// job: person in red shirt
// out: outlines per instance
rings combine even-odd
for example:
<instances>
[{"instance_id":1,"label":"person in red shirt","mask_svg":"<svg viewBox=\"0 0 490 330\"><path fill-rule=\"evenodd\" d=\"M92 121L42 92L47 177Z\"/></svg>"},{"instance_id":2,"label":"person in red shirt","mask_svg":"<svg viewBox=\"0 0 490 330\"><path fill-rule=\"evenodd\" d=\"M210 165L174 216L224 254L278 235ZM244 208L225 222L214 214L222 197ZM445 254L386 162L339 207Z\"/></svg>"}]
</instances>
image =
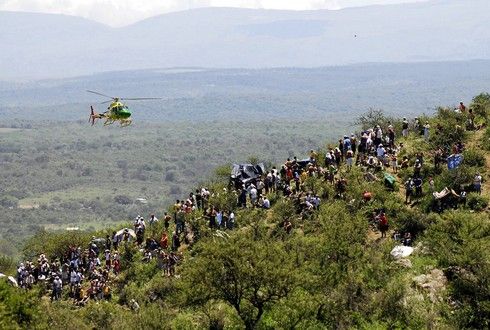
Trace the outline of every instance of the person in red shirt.
<instances>
[{"instance_id":1,"label":"person in red shirt","mask_svg":"<svg viewBox=\"0 0 490 330\"><path fill-rule=\"evenodd\" d=\"M462 101L461 101L459 105L459 110L462 112L460 113L465 113L466 111L466 107Z\"/></svg>"},{"instance_id":2,"label":"person in red shirt","mask_svg":"<svg viewBox=\"0 0 490 330\"><path fill-rule=\"evenodd\" d=\"M370 201L371 201L372 197L372 193L366 190L363 193L363 201L366 203Z\"/></svg>"},{"instance_id":3,"label":"person in red shirt","mask_svg":"<svg viewBox=\"0 0 490 330\"><path fill-rule=\"evenodd\" d=\"M381 212L380 216L379 217L379 228L381 232L381 238L386 237L386 233L388 229L388 221L386 216L384 212Z\"/></svg>"},{"instance_id":4,"label":"person in red shirt","mask_svg":"<svg viewBox=\"0 0 490 330\"><path fill-rule=\"evenodd\" d=\"M163 250L166 250L168 247L168 236L166 232L164 232L163 231L162 236L160 240L160 245Z\"/></svg>"}]
</instances>

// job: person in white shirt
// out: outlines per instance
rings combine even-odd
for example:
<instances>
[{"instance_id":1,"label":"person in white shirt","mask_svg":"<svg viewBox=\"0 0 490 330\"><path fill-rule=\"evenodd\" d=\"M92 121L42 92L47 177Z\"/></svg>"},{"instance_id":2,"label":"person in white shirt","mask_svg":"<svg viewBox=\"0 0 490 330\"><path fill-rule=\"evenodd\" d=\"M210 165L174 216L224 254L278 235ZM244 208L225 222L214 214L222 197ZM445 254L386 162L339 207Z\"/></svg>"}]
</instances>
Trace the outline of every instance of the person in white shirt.
<instances>
[{"instance_id":1,"label":"person in white shirt","mask_svg":"<svg viewBox=\"0 0 490 330\"><path fill-rule=\"evenodd\" d=\"M235 215L233 211L231 211L228 218L228 225L229 229L233 229L235 222Z\"/></svg>"},{"instance_id":2,"label":"person in white shirt","mask_svg":"<svg viewBox=\"0 0 490 330\"><path fill-rule=\"evenodd\" d=\"M316 209L319 209L321 199L316 195L315 195L312 200L312 202Z\"/></svg>"},{"instance_id":3,"label":"person in white shirt","mask_svg":"<svg viewBox=\"0 0 490 330\"><path fill-rule=\"evenodd\" d=\"M251 185L251 188L249 193L250 195L251 201L253 206L255 206L255 205L257 201L258 193L256 188L254 187L256 186Z\"/></svg>"},{"instance_id":4,"label":"person in white shirt","mask_svg":"<svg viewBox=\"0 0 490 330\"><path fill-rule=\"evenodd\" d=\"M269 209L270 207L270 202L266 196L263 201L263 208L265 209Z\"/></svg>"},{"instance_id":5,"label":"person in white shirt","mask_svg":"<svg viewBox=\"0 0 490 330\"><path fill-rule=\"evenodd\" d=\"M430 127L429 122L425 122L427 123L424 126L424 138L427 142L429 139L430 134L429 131Z\"/></svg>"},{"instance_id":6,"label":"person in white shirt","mask_svg":"<svg viewBox=\"0 0 490 330\"><path fill-rule=\"evenodd\" d=\"M61 298L62 286L62 282L59 276L56 276L53 282L52 287L52 293L51 300L57 300Z\"/></svg>"},{"instance_id":7,"label":"person in white shirt","mask_svg":"<svg viewBox=\"0 0 490 330\"><path fill-rule=\"evenodd\" d=\"M380 144L377 149L376 151L377 153L377 158L382 162L383 162L385 153L386 152L382 144Z\"/></svg>"},{"instance_id":8,"label":"person in white shirt","mask_svg":"<svg viewBox=\"0 0 490 330\"><path fill-rule=\"evenodd\" d=\"M480 173L476 173L475 177L474 178L474 189L477 193L481 195L481 191L482 175L481 177Z\"/></svg>"},{"instance_id":9,"label":"person in white shirt","mask_svg":"<svg viewBox=\"0 0 490 330\"><path fill-rule=\"evenodd\" d=\"M160 220L153 214L151 214L149 220L149 224L151 225L155 224Z\"/></svg>"}]
</instances>

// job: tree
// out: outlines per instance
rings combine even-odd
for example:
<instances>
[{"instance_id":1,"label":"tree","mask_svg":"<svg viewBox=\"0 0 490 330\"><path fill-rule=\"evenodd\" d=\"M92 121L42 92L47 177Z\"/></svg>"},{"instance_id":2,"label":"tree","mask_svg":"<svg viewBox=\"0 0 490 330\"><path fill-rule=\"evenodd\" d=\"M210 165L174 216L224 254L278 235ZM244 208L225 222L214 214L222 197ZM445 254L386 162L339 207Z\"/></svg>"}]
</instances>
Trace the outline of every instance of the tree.
<instances>
[{"instance_id":1,"label":"tree","mask_svg":"<svg viewBox=\"0 0 490 330\"><path fill-rule=\"evenodd\" d=\"M475 96L472 100L472 102L470 108L472 108L476 115L481 117L486 121L489 115L490 111L490 94L488 93L480 93L479 95Z\"/></svg>"},{"instance_id":2,"label":"tree","mask_svg":"<svg viewBox=\"0 0 490 330\"><path fill-rule=\"evenodd\" d=\"M41 315L39 308L39 299L34 298L34 292L27 292L19 290L9 285L6 281L2 280L0 283L0 328L5 329L11 329L32 328L37 322L35 321L40 319Z\"/></svg>"},{"instance_id":3,"label":"tree","mask_svg":"<svg viewBox=\"0 0 490 330\"><path fill-rule=\"evenodd\" d=\"M384 111L380 109L370 108L369 107L368 111L358 117L354 123L360 126L364 130L375 127L376 125L380 125L382 128L387 127L389 122L393 123L394 119L390 117L385 115Z\"/></svg>"},{"instance_id":4,"label":"tree","mask_svg":"<svg viewBox=\"0 0 490 330\"><path fill-rule=\"evenodd\" d=\"M263 226L258 237L250 231L238 232L227 238L211 238L200 242L196 248L196 257L189 261L185 266L181 277L186 279L184 283L187 303L201 305L210 300L218 301L224 301L233 307L245 325L246 329L253 329L260 321L265 311L272 305L283 298L287 297L298 284L298 278L297 269L292 262L295 258L286 253L284 243L271 241L267 235L266 230Z\"/></svg>"},{"instance_id":5,"label":"tree","mask_svg":"<svg viewBox=\"0 0 490 330\"><path fill-rule=\"evenodd\" d=\"M426 238L431 254L437 257L439 266L444 268L452 289L452 298L457 302L454 316L459 328L469 328L482 329L490 327L490 308L489 304L490 290L490 257L488 251L490 244L489 236L490 226L488 219L484 216L457 211L445 214L440 219L431 229Z\"/></svg>"},{"instance_id":6,"label":"tree","mask_svg":"<svg viewBox=\"0 0 490 330\"><path fill-rule=\"evenodd\" d=\"M132 199L127 196L123 195L119 195L114 197L114 201L119 204L124 205L128 205L132 203Z\"/></svg>"}]
</instances>

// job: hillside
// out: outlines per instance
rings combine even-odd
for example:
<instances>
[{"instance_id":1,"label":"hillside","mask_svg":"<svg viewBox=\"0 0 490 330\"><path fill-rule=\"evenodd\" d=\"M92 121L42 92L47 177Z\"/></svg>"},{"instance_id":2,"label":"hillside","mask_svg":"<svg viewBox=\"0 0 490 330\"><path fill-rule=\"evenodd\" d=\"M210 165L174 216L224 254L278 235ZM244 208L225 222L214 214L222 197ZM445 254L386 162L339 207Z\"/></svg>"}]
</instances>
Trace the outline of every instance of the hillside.
<instances>
[{"instance_id":1,"label":"hillside","mask_svg":"<svg viewBox=\"0 0 490 330\"><path fill-rule=\"evenodd\" d=\"M229 167L220 169L211 181L198 185L195 197L182 193L183 203L170 208L168 219L158 213L159 222L135 221L136 234L113 235L114 228L98 231L62 232L40 232L24 245L25 263L20 268L19 284L29 290L20 290L0 280L0 327L7 328L24 327L81 329L104 328L222 329L309 328L441 328L445 329L488 328L490 320L489 299L490 249L489 184L490 94L479 94L461 113L449 108L438 108L435 115L420 117L420 125L410 118L407 134L401 132L405 123L399 118L388 117L379 111L371 111L358 118L358 126L371 137L344 140L346 160L339 151L332 151L333 158L324 157L337 143L311 151L305 163L284 159L270 177L265 175L254 186L228 185ZM1 258L0 271L14 274L16 265L9 258ZM449 166L445 158L452 154L463 161ZM57 276L74 282L59 288ZM370 146L386 140L383 150ZM394 247L406 254L401 256L394 253ZM356 162L347 160L353 151ZM393 156L397 157L398 166L393 166ZM85 277L78 284L78 272Z\"/></svg>"},{"instance_id":2,"label":"hillside","mask_svg":"<svg viewBox=\"0 0 490 330\"><path fill-rule=\"evenodd\" d=\"M154 210L159 212L197 182L205 181L218 165L247 161L251 155L265 162L279 163L285 155L292 156L321 147L347 130L354 132L359 130L353 123L356 117L371 107L383 109L389 115L417 116L426 113L432 113L438 104L455 106L459 100L470 101L475 91L490 90L490 61L384 64L371 64L305 69L230 69L222 70L200 69L123 71L58 80L46 80L21 83L5 82L0 85L0 161L3 183L0 189L0 225L8 228L0 233L0 253L16 256L23 240L41 228L54 229L74 227L95 229L125 221L128 217ZM128 102L134 118L133 125L122 130L118 127L90 126L87 122L89 104L99 110L105 106L98 104L105 99L85 92L86 88L125 97L162 96L164 100L151 102ZM137 203L137 198L145 198L149 204Z\"/></svg>"},{"instance_id":3,"label":"hillside","mask_svg":"<svg viewBox=\"0 0 490 330\"><path fill-rule=\"evenodd\" d=\"M116 70L199 66L210 68L244 67L249 68L284 67L309 67L371 62L406 62L489 59L489 28L487 22L488 0L473 0L470 5L464 0L435 0L421 3L371 6L338 10L302 11L284 11L223 8L199 9L157 16L122 28L111 28L83 19L59 15L0 12L0 44L4 45L0 58L0 70L3 79L67 77Z\"/></svg>"}]
</instances>

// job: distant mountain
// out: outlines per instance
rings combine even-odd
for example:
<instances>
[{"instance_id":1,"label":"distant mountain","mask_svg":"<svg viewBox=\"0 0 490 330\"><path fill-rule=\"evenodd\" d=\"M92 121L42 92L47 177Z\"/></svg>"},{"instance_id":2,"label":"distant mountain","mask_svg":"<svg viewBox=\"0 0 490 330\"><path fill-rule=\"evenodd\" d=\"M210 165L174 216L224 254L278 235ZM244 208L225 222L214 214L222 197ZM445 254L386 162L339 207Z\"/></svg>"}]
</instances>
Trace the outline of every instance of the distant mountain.
<instances>
[{"instance_id":1,"label":"distant mountain","mask_svg":"<svg viewBox=\"0 0 490 330\"><path fill-rule=\"evenodd\" d=\"M308 67L367 62L402 62L483 59L490 59L490 27L488 20L489 0L437 0L410 4L369 6L332 11L286 11L219 8L207 8L167 14L151 18L123 28L112 28L84 19L60 15L7 12L0 12L0 73L3 80L24 77L63 77L115 70L191 66L223 68L237 67L252 68L275 67Z\"/></svg>"}]
</instances>

